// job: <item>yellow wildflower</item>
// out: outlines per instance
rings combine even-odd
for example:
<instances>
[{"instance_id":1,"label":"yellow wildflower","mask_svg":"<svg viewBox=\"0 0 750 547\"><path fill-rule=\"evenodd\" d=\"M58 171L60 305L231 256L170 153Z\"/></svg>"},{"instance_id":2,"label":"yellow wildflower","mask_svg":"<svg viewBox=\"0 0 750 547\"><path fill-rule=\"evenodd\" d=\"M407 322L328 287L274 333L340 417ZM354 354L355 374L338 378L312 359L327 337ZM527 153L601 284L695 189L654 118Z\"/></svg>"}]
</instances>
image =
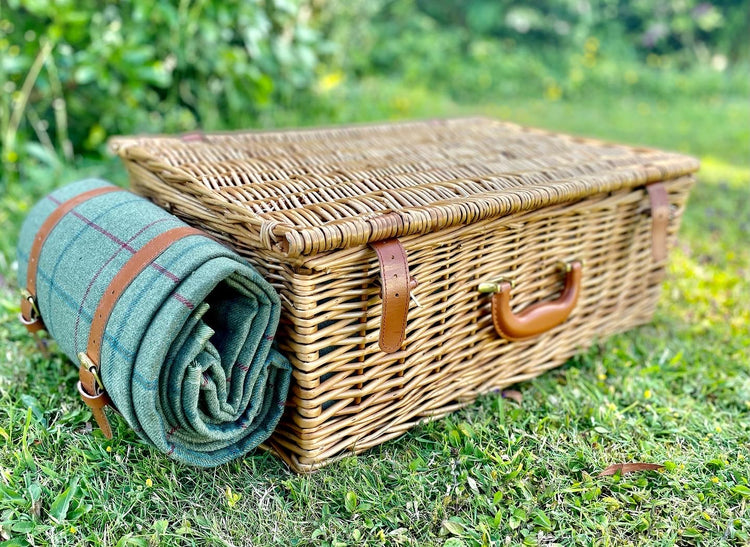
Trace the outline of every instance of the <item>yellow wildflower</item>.
<instances>
[{"instance_id":1,"label":"yellow wildflower","mask_svg":"<svg viewBox=\"0 0 750 547\"><path fill-rule=\"evenodd\" d=\"M560 99L562 95L562 89L555 83L547 85L545 92L546 98L551 101L556 101Z\"/></svg>"},{"instance_id":2,"label":"yellow wildflower","mask_svg":"<svg viewBox=\"0 0 750 547\"><path fill-rule=\"evenodd\" d=\"M321 90L325 92L333 89L339 86L343 80L343 76L342 72L338 71L336 72L328 73L321 78L318 83Z\"/></svg>"},{"instance_id":3,"label":"yellow wildflower","mask_svg":"<svg viewBox=\"0 0 750 547\"><path fill-rule=\"evenodd\" d=\"M647 64L652 67L657 67L661 66L662 63L661 58L657 55L653 53L649 53L646 59Z\"/></svg>"},{"instance_id":4,"label":"yellow wildflower","mask_svg":"<svg viewBox=\"0 0 750 547\"><path fill-rule=\"evenodd\" d=\"M584 48L588 54L588 52L595 53L599 48L600 42L596 37L592 36L585 41Z\"/></svg>"}]
</instances>

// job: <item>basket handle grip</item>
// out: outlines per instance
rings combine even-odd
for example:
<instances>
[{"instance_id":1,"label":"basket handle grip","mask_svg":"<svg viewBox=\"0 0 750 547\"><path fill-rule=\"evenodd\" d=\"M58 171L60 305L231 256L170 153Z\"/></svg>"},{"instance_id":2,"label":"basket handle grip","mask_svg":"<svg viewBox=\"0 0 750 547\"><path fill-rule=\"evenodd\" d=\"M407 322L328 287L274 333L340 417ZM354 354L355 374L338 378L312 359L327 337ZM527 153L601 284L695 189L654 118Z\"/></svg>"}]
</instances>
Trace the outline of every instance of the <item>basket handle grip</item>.
<instances>
[{"instance_id":1,"label":"basket handle grip","mask_svg":"<svg viewBox=\"0 0 750 547\"><path fill-rule=\"evenodd\" d=\"M508 340L521 340L541 334L561 324L569 317L577 302L580 292L582 273L582 262L574 261L565 265L566 273L565 286L559 298L552 301L534 304L518 314L513 313L510 306L512 284L508 281L502 281L497 286L497 290L492 298L492 316L495 329L498 334Z\"/></svg>"}]
</instances>

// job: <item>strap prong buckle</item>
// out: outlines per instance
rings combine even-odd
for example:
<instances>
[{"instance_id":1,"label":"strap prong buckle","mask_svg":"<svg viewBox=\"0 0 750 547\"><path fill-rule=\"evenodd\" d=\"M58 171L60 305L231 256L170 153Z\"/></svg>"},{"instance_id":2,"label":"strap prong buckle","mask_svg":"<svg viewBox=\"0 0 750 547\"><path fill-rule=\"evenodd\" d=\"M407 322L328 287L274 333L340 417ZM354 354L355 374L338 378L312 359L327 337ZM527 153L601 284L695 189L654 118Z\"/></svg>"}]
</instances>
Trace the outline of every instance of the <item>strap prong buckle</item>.
<instances>
[{"instance_id":1,"label":"strap prong buckle","mask_svg":"<svg viewBox=\"0 0 750 547\"><path fill-rule=\"evenodd\" d=\"M80 352L78 356L80 364L88 370L92 375L96 382L99 392L104 392L105 390L103 383L100 376L98 372L98 368L89 357L85 352Z\"/></svg>"},{"instance_id":2,"label":"strap prong buckle","mask_svg":"<svg viewBox=\"0 0 750 547\"><path fill-rule=\"evenodd\" d=\"M41 315L37 305L35 297L25 288L20 291L23 299L27 300L31 307L32 312L31 317L28 318L22 317L23 324L32 323L38 319Z\"/></svg>"}]
</instances>

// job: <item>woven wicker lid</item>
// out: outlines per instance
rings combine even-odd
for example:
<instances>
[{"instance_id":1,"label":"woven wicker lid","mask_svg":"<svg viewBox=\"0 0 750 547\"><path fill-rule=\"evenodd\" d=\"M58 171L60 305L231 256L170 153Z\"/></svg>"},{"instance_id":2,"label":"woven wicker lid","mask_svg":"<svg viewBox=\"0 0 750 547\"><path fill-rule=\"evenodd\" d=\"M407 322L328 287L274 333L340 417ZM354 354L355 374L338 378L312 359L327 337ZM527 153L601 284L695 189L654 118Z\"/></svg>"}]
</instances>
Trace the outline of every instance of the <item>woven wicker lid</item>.
<instances>
[{"instance_id":1,"label":"woven wicker lid","mask_svg":"<svg viewBox=\"0 0 750 547\"><path fill-rule=\"evenodd\" d=\"M688 156L646 148L625 146L545 131L484 118L468 118L302 130L199 133L177 136L115 137L109 145L125 162L169 187L171 196L179 194L241 228L246 243L296 256L355 246L391 237L431 232L442 228L576 200L592 195L687 175L698 169L699 161Z\"/></svg>"}]
</instances>

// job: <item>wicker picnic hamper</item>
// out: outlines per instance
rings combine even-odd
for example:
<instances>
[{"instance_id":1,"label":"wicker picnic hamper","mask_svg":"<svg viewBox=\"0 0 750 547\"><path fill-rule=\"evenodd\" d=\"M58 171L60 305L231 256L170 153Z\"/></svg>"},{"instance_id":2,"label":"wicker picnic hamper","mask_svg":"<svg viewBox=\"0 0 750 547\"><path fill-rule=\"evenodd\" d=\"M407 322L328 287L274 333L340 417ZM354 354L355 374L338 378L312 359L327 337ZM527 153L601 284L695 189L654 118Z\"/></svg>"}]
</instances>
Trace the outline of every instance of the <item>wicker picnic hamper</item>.
<instances>
[{"instance_id":1,"label":"wicker picnic hamper","mask_svg":"<svg viewBox=\"0 0 750 547\"><path fill-rule=\"evenodd\" d=\"M479 395L535 376L558 365L596 339L647 322L654 311L668 247L672 245L698 162L690 157L557 134L487 119L474 118L289 131L216 133L114 139L110 145L125 162L135 190L187 221L216 235L247 257L280 293L283 307L277 342L294 367L287 410L269 444L296 471L311 471L351 451L359 452L400 435L418 423L442 416L472 402Z\"/></svg>"}]
</instances>

